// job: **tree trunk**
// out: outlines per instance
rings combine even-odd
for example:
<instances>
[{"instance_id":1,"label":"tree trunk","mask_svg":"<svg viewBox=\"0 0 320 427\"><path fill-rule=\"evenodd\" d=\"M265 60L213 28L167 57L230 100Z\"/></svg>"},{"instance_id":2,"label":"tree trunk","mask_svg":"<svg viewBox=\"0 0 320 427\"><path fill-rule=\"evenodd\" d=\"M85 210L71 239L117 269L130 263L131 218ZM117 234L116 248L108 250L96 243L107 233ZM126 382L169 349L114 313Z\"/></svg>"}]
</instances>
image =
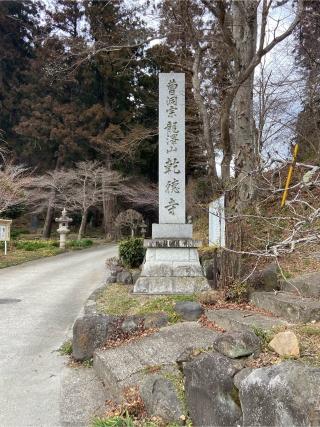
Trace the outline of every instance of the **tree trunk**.
<instances>
[{"instance_id":1,"label":"tree trunk","mask_svg":"<svg viewBox=\"0 0 320 427\"><path fill-rule=\"evenodd\" d=\"M81 240L85 232L87 223L88 211L84 211L82 215L80 227L78 233L78 240Z\"/></svg>"},{"instance_id":2,"label":"tree trunk","mask_svg":"<svg viewBox=\"0 0 320 427\"><path fill-rule=\"evenodd\" d=\"M105 179L103 176L103 183L102 181L103 191L103 225L104 229L105 237L112 239L116 236L115 224L115 219L117 215L117 198L115 195L109 194L105 190ZM111 171L111 160L108 158L106 161L106 168Z\"/></svg>"},{"instance_id":3,"label":"tree trunk","mask_svg":"<svg viewBox=\"0 0 320 427\"><path fill-rule=\"evenodd\" d=\"M49 239L51 234L52 228L52 224L54 216L54 203L56 195L55 191L52 191L49 198L48 204L45 221L42 234L43 238L48 239Z\"/></svg>"},{"instance_id":4,"label":"tree trunk","mask_svg":"<svg viewBox=\"0 0 320 427\"><path fill-rule=\"evenodd\" d=\"M222 279L224 285L239 281L241 275L242 259L239 253L242 249L242 242L243 228L241 216L254 196L254 171L256 166L255 143L255 129L253 111L253 86L254 72L238 89L233 100L233 108L234 120L233 124L235 176L237 187L226 195L226 246L229 251L223 251L222 258ZM234 0L232 12L233 26L233 38L236 46L235 73L238 77L248 66L256 52L257 28L257 4L255 0L249 0L242 2ZM222 130L227 135L230 122L230 113L227 118L227 108ZM226 99L226 107L230 106ZM230 95L231 105L232 100Z\"/></svg>"},{"instance_id":5,"label":"tree trunk","mask_svg":"<svg viewBox=\"0 0 320 427\"><path fill-rule=\"evenodd\" d=\"M235 174L238 184L236 206L237 213L242 213L244 209L252 199L254 194L254 177L253 173L256 167L255 142L255 127L253 111L253 94L254 72L252 72L249 78L239 87L234 100L234 128L235 150ZM235 1L233 3L233 33L234 39L238 53L237 61L235 61L237 76L247 68L255 54L256 49L257 31L257 19L256 0L247 0L247 3Z\"/></svg>"},{"instance_id":6,"label":"tree trunk","mask_svg":"<svg viewBox=\"0 0 320 427\"><path fill-rule=\"evenodd\" d=\"M204 100L201 94L201 89L200 85L199 74L201 54L201 50L199 47L195 52L194 56L194 60L192 70L192 79L193 93L194 97L200 116L202 122L203 138L203 142L204 148L207 152L208 170L208 174L212 188L217 188L218 179L216 167L215 155L209 117L206 105Z\"/></svg>"}]
</instances>

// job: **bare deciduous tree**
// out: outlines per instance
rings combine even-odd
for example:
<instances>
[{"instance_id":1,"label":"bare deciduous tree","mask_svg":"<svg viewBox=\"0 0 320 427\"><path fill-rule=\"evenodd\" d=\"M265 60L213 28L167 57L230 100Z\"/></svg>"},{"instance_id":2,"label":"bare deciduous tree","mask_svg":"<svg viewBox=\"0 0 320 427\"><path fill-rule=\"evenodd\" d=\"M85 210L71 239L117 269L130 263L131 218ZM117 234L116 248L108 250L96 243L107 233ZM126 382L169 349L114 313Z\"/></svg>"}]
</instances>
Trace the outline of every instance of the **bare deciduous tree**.
<instances>
[{"instance_id":1,"label":"bare deciduous tree","mask_svg":"<svg viewBox=\"0 0 320 427\"><path fill-rule=\"evenodd\" d=\"M18 205L26 201L28 196L27 189L32 181L32 177L30 171L26 168L20 165L15 165L9 161L3 163L0 169L0 214L3 213L10 208Z\"/></svg>"}]
</instances>

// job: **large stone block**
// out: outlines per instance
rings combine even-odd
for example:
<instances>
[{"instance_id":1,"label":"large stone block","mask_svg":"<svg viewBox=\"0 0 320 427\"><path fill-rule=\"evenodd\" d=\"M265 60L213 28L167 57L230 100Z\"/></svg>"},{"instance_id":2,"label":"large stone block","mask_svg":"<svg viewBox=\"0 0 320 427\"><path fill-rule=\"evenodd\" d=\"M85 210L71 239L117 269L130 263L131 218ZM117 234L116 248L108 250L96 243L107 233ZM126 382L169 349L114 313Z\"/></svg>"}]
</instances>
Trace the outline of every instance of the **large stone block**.
<instances>
[{"instance_id":1,"label":"large stone block","mask_svg":"<svg viewBox=\"0 0 320 427\"><path fill-rule=\"evenodd\" d=\"M97 350L94 355L93 367L98 376L104 383L114 398L119 397L123 388L128 386L139 385L145 376L147 370L151 367L167 367L172 365L176 366L176 360L191 344L194 349L202 348L206 349L210 347L217 333L209 329L203 328L195 322L185 322L163 328L159 331L149 336L144 337L137 341L133 341L118 347L104 350Z\"/></svg>"},{"instance_id":2,"label":"large stone block","mask_svg":"<svg viewBox=\"0 0 320 427\"><path fill-rule=\"evenodd\" d=\"M255 369L245 378L240 382L240 398L243 414L243 427L257 426L261 427L270 426L285 427L320 426L320 369L307 366L297 362L285 362L280 364L265 368Z\"/></svg>"},{"instance_id":3,"label":"large stone block","mask_svg":"<svg viewBox=\"0 0 320 427\"><path fill-rule=\"evenodd\" d=\"M309 322L313 320L320 320L320 302L310 298L305 298L292 294L283 292L276 294L268 292L254 292L250 298L252 303L257 306L271 312L276 315L292 322Z\"/></svg>"},{"instance_id":4,"label":"large stone block","mask_svg":"<svg viewBox=\"0 0 320 427\"><path fill-rule=\"evenodd\" d=\"M77 319L73 327L73 357L77 360L81 361L90 359L93 355L94 351L99 347L111 336L114 331L114 323L115 319L113 316L99 315L86 315Z\"/></svg>"},{"instance_id":5,"label":"large stone block","mask_svg":"<svg viewBox=\"0 0 320 427\"><path fill-rule=\"evenodd\" d=\"M140 388L141 396L149 416L152 417L159 417L166 423L181 421L181 416L183 416L183 406L177 395L177 391L173 383L169 380L158 374L154 375L148 375L143 382Z\"/></svg>"},{"instance_id":6,"label":"large stone block","mask_svg":"<svg viewBox=\"0 0 320 427\"><path fill-rule=\"evenodd\" d=\"M233 426L239 426L241 418L241 410L237 400L237 395L233 381L233 377L238 370L233 361L224 356L217 353L207 353L192 361L185 364L184 368L185 380L185 386L187 405L190 416L195 426L208 426L212 427Z\"/></svg>"}]
</instances>

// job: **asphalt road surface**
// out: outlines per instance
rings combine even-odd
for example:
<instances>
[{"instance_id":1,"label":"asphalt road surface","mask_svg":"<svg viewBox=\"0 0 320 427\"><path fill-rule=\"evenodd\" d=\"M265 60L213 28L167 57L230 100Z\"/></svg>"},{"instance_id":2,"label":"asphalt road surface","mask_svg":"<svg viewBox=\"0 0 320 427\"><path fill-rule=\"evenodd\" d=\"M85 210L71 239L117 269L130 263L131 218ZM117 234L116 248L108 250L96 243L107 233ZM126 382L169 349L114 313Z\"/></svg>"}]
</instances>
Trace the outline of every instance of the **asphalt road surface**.
<instances>
[{"instance_id":1,"label":"asphalt road surface","mask_svg":"<svg viewBox=\"0 0 320 427\"><path fill-rule=\"evenodd\" d=\"M68 332L89 294L102 283L105 259L116 255L117 250L115 244L51 257L0 270L0 427L46 426L51 427L59 427L59 407L60 377L66 358L59 355L57 351L66 338Z\"/></svg>"}]
</instances>

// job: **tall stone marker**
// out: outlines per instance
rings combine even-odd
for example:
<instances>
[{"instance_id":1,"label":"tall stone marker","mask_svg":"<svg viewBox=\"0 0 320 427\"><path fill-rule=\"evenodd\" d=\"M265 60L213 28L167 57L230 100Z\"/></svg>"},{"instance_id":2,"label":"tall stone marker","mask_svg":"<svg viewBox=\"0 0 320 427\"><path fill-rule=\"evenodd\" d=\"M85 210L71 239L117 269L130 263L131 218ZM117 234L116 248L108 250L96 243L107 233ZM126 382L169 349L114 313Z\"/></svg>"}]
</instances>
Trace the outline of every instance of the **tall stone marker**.
<instances>
[{"instance_id":1,"label":"tall stone marker","mask_svg":"<svg viewBox=\"0 0 320 427\"><path fill-rule=\"evenodd\" d=\"M159 78L159 224L152 224L152 239L144 242L147 249L146 256L141 275L134 287L134 293L157 294L171 294L192 293L209 289L208 283L202 272L197 250L201 242L192 240L192 224L186 224L185 191L185 75L181 73L160 73Z\"/></svg>"}]
</instances>

